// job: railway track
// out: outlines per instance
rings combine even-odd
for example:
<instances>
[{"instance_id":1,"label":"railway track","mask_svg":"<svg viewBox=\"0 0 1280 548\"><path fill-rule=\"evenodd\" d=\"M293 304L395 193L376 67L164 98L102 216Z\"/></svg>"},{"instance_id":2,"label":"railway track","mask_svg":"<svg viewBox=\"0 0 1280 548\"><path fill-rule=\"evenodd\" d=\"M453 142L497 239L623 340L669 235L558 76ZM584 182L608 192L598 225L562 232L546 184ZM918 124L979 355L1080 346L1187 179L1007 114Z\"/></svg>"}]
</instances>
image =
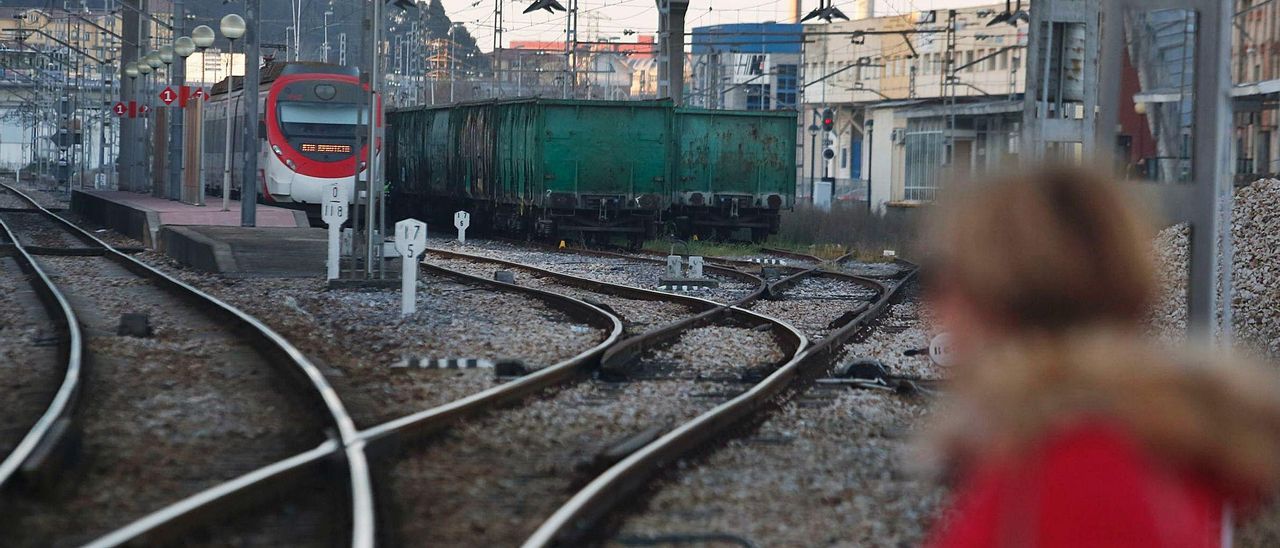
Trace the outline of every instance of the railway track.
<instances>
[{"instance_id":1,"label":"railway track","mask_svg":"<svg viewBox=\"0 0 1280 548\"><path fill-rule=\"evenodd\" d=\"M601 374L572 383L521 406L451 430L433 442L392 460L386 479L399 515L396 541L443 545L518 545L578 485L654 437L743 390L804 347L804 337L786 325L746 311L730 309L705 300L601 282L507 261L433 249L427 262L488 277L498 268L517 272L517 283L548 287L596 301L619 313L631 335L605 353ZM654 314L652 302L678 303L683 313ZM655 326L654 317L678 319ZM449 504L432 504L445 499Z\"/></svg>"},{"instance_id":2,"label":"railway track","mask_svg":"<svg viewBox=\"0 0 1280 548\"><path fill-rule=\"evenodd\" d=\"M97 545L108 546L124 543L138 543L151 538L159 531L182 531L182 542L199 544L201 539L258 544L298 544L286 524L300 514L311 519L318 505L309 492L309 481L323 476L342 448L337 444L330 444L268 465L163 508L100 539ZM423 269L433 276L448 276L469 284L484 285L527 295L541 300L553 308L605 331L608 335L603 341L567 359L462 398L428 408L361 430L357 437L358 444L383 463L397 455L401 447L416 447L418 441L500 408L516 405L530 396L584 375L596 362L603 351L621 336L622 326L615 316L585 302L533 288L506 284L448 269L424 265ZM385 539L394 534L394 516L382 515L379 519L378 538ZM216 523L208 517L231 513L234 518ZM376 467L374 477L386 481L386 472Z\"/></svg>"},{"instance_id":3,"label":"railway track","mask_svg":"<svg viewBox=\"0 0 1280 548\"><path fill-rule=\"evenodd\" d=\"M656 544L663 539L673 543L690 543L717 537L746 547L818 544L917 545L924 541L925 528L943 496L934 483L910 473L901 463L911 438L908 434L928 419L929 399L913 392L897 393L891 390L852 390L845 384L824 382L800 384L795 395L748 432L655 485L647 502L629 505L616 521L616 532L608 532L610 545ZM917 290L913 285L879 318L842 345L836 365L873 357L895 376L918 375L929 366L926 357L904 355L904 350L918 347L928 340L928 328L922 324ZM823 377L836 376L836 367L828 367Z\"/></svg>"},{"instance_id":4,"label":"railway track","mask_svg":"<svg viewBox=\"0 0 1280 548\"><path fill-rule=\"evenodd\" d=\"M906 281L891 285L869 279L860 279L869 287L878 288L875 299L816 343L773 371L765 378L747 390L669 431L618 462L578 491L547 520L523 544L527 547L578 544L591 539L599 539L638 493L658 474L682 458L706 451L722 439L777 410L780 401L795 394L799 387L826 369L838 355L841 345L881 315L894 301ZM775 284L781 290L812 274L812 270L788 278Z\"/></svg>"},{"instance_id":5,"label":"railway track","mask_svg":"<svg viewBox=\"0 0 1280 548\"><path fill-rule=\"evenodd\" d=\"M65 382L32 432L41 451L18 450L5 457L25 478L50 477L45 490L8 490L3 494L3 518L11 545L62 545L83 543L169 502L306 449L341 445L344 463L338 466L344 485L326 517L342 524L353 545L366 546L372 542L372 498L362 451L351 419L321 374L298 350L258 321L195 289L121 253L40 206L9 185L0 185L8 204L0 217L17 255L39 268L48 291L59 291L73 359L76 340L83 346L80 372L69 359ZM60 423L56 430L41 425Z\"/></svg>"},{"instance_id":6,"label":"railway track","mask_svg":"<svg viewBox=\"0 0 1280 548\"><path fill-rule=\"evenodd\" d=\"M381 499L376 538L391 542L428 539L474 543L477 538L515 544L542 522L573 487L594 484L628 458L669 436L687 431L690 423L762 390L809 352L804 334L784 322L741 308L774 291L785 292L817 271L768 286L756 276L725 267L708 267L743 286L727 305L705 299L612 284L556 270L577 268L569 261L540 268L499 259L433 250L431 263L422 267L431 275L452 276L473 284L488 283L562 302L556 306L599 327L613 326L608 340L580 355L467 397L361 430L355 440L372 455L374 484ZM255 470L155 512L97 541L104 546L162 538L178 533L187 542L203 539L266 542L288 539L290 520L315 524L314 512L296 507L315 506L321 492L344 490L325 485L312 492L300 486L336 464L346 445L332 440L306 451ZM514 523L477 524L458 513L462 508L508 510L507 515ZM514 440L524 441L525 455L538 454L542 460L503 458L498 450ZM516 286L490 281L493 268L517 271ZM710 357L732 347L744 351L740 358L717 361ZM576 424L567 423L564 404L585 410ZM661 261L630 258L627 263L656 267ZM478 504L440 504L440 500L471 500ZM655 413L644 417L627 410L647 408ZM219 522L209 517L229 513L237 517ZM504 473L511 466L523 466L526 473ZM461 267L479 261L490 266L482 269ZM587 377L597 363L602 367L596 378ZM879 289L873 281L863 280L861 287ZM275 494L274 504L266 504L265 493Z\"/></svg>"}]
</instances>

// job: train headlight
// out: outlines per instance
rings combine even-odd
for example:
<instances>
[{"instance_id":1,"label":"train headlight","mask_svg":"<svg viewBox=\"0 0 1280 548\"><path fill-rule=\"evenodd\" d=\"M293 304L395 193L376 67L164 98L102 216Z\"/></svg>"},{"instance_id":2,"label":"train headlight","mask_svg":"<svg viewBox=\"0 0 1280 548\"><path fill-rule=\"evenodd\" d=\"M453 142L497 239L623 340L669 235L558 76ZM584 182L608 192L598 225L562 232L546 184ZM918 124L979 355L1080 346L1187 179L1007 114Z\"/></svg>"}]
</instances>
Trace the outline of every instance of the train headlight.
<instances>
[{"instance_id":1,"label":"train headlight","mask_svg":"<svg viewBox=\"0 0 1280 548\"><path fill-rule=\"evenodd\" d=\"M294 161L290 159L286 159L285 162L286 166L290 169L294 171L296 171L296 165Z\"/></svg>"},{"instance_id":2,"label":"train headlight","mask_svg":"<svg viewBox=\"0 0 1280 548\"><path fill-rule=\"evenodd\" d=\"M337 93L336 87L330 84L319 84L314 87L314 93L319 99L327 101L335 98Z\"/></svg>"},{"instance_id":3,"label":"train headlight","mask_svg":"<svg viewBox=\"0 0 1280 548\"><path fill-rule=\"evenodd\" d=\"M359 169L362 170L366 169L367 165L367 162L365 161L361 161L359 165Z\"/></svg>"},{"instance_id":4,"label":"train headlight","mask_svg":"<svg viewBox=\"0 0 1280 548\"><path fill-rule=\"evenodd\" d=\"M277 145L272 145L272 151L277 155L282 155L283 153L282 148Z\"/></svg>"}]
</instances>

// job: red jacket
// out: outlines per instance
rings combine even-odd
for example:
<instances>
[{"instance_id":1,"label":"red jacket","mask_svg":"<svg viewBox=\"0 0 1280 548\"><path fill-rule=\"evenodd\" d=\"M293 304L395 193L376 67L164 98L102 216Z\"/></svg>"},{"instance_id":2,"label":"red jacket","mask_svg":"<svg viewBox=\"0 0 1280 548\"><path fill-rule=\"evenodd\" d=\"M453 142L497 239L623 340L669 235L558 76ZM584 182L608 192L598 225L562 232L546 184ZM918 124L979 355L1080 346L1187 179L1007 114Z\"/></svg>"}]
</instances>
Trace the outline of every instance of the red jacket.
<instances>
[{"instance_id":1,"label":"red jacket","mask_svg":"<svg viewBox=\"0 0 1280 548\"><path fill-rule=\"evenodd\" d=\"M1222 545L1222 513L1226 499L1211 483L1191 474L1177 472L1144 451L1130 435L1101 423L1089 423L1062 430L1019 459L980 463L962 478L951 509L933 533L930 545L940 548L1011 546L1060 547L1118 546L1205 547Z\"/></svg>"}]
</instances>

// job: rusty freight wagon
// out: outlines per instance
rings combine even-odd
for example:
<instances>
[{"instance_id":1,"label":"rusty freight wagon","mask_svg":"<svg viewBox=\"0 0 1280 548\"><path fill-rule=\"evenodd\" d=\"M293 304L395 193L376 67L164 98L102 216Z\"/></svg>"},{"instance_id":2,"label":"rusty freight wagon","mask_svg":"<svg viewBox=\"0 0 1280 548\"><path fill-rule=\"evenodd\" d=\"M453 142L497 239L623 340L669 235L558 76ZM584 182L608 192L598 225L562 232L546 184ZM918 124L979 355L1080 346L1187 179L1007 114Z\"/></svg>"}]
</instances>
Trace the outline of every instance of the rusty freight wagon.
<instances>
[{"instance_id":1,"label":"rusty freight wagon","mask_svg":"<svg viewBox=\"0 0 1280 548\"><path fill-rule=\"evenodd\" d=\"M673 203L672 213L682 233L698 234L704 238L727 239L733 231L750 230L752 241L760 241L778 230L781 210L793 207L796 182L796 113L792 111L732 111L681 108L676 110L675 118L678 152L672 197Z\"/></svg>"},{"instance_id":2,"label":"rusty freight wagon","mask_svg":"<svg viewBox=\"0 0 1280 548\"><path fill-rule=\"evenodd\" d=\"M593 101L527 98L401 109L388 113L386 176L392 187L392 206L397 215L443 220L459 209L473 213L473 226L488 231L602 242L621 236L634 244L668 232L727 236L737 228L746 228L758 240L776 229L779 210L790 206L794 198L795 148L794 115L735 115L722 111L676 110L670 101Z\"/></svg>"}]
</instances>

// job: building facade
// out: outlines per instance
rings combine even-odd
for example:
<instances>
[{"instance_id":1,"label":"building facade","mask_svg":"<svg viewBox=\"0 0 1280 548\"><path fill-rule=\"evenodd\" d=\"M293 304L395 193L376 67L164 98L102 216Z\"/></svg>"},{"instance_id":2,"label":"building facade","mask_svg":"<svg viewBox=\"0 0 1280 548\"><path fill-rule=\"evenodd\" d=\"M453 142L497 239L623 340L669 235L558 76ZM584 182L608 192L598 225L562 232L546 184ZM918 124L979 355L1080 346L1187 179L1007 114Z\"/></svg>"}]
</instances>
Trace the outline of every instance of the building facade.
<instances>
[{"instance_id":1,"label":"building facade","mask_svg":"<svg viewBox=\"0 0 1280 548\"><path fill-rule=\"evenodd\" d=\"M747 110L785 110L798 108L799 86L799 65L801 57L802 25L768 22L697 27L692 30L690 69L691 86L686 90L685 105L716 109Z\"/></svg>"}]
</instances>

